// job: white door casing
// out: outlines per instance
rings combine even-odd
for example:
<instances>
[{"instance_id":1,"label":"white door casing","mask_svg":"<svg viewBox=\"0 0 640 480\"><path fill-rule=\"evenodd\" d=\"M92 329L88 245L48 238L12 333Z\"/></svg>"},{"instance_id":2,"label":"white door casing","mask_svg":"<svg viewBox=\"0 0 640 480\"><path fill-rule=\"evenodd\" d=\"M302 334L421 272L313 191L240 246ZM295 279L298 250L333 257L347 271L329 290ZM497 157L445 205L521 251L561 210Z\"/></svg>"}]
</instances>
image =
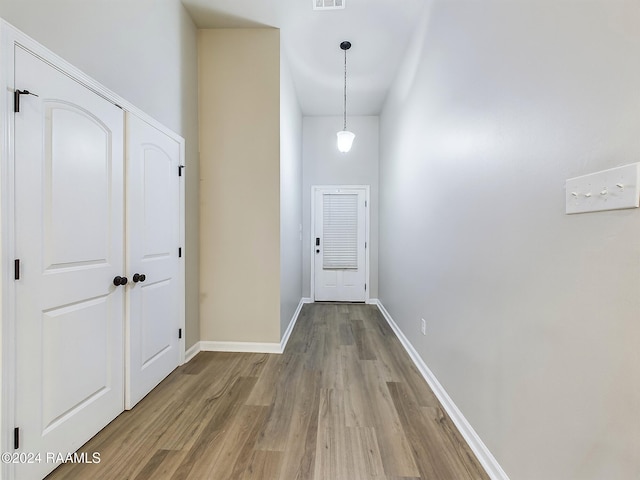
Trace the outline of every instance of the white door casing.
<instances>
[{"instance_id":1,"label":"white door casing","mask_svg":"<svg viewBox=\"0 0 640 480\"><path fill-rule=\"evenodd\" d=\"M20 426L21 442L19 452L73 452L119 414L123 409L124 305L125 287L113 285L114 276L124 275L124 254L122 246L124 232L123 177L123 111L22 48L15 46L15 84L17 89L27 90L39 96L21 95L20 112L15 114L15 215L16 257L20 259L20 278L16 282L16 424ZM17 466L15 477L24 480L41 478L57 464L44 462Z\"/></svg>"},{"instance_id":2,"label":"white door casing","mask_svg":"<svg viewBox=\"0 0 640 480\"><path fill-rule=\"evenodd\" d=\"M178 175L180 162L180 145L175 140L132 114L126 113L127 171L127 261L129 274L127 320L127 359L125 408L130 409L181 363L179 332L181 327L180 298L182 294L178 250L180 243L180 179Z\"/></svg>"},{"instance_id":3,"label":"white door casing","mask_svg":"<svg viewBox=\"0 0 640 480\"><path fill-rule=\"evenodd\" d=\"M315 301L365 302L369 297L367 289L368 279L368 197L369 190L367 186L316 186L312 188L313 209L312 220L313 224L312 247L312 291Z\"/></svg>"}]
</instances>

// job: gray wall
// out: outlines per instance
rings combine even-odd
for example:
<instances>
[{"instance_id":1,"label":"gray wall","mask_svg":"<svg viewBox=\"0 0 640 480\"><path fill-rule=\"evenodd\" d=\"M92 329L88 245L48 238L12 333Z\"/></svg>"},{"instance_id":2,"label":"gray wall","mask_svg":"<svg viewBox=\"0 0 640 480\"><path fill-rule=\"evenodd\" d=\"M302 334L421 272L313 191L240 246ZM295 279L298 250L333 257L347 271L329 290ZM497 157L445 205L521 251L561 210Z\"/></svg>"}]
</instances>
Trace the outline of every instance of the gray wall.
<instances>
[{"instance_id":1,"label":"gray wall","mask_svg":"<svg viewBox=\"0 0 640 480\"><path fill-rule=\"evenodd\" d=\"M640 3L633 1L523 1L439 1L427 5L420 30L416 34L381 116L380 207L380 300L508 474L514 480L640 479L640 356L640 209L565 216L564 181L568 178L640 160ZM427 319L427 336L420 335L420 317Z\"/></svg>"},{"instance_id":2,"label":"gray wall","mask_svg":"<svg viewBox=\"0 0 640 480\"><path fill-rule=\"evenodd\" d=\"M343 118L336 116L321 116L319 117L304 117L303 124L303 237L302 250L303 254L302 267L303 297L313 297L310 288L311 252L312 248L311 229L311 186L316 185L370 185L370 214L371 218L370 235L370 298L376 298L378 293L378 167L379 162L378 141L379 118L375 116L348 116L348 129L357 134L350 152L343 154L336 149L336 132L343 129Z\"/></svg>"},{"instance_id":3,"label":"gray wall","mask_svg":"<svg viewBox=\"0 0 640 480\"><path fill-rule=\"evenodd\" d=\"M197 42L195 25L179 0L94 0L88 1L66 0L47 1L39 0L0 0L0 16L45 46L186 139L186 292L186 348L199 341L199 327L198 190L199 186L197 86Z\"/></svg>"},{"instance_id":4,"label":"gray wall","mask_svg":"<svg viewBox=\"0 0 640 480\"><path fill-rule=\"evenodd\" d=\"M302 158L302 115L288 65L281 46L280 67L280 298L281 338L291 321L302 296Z\"/></svg>"}]
</instances>

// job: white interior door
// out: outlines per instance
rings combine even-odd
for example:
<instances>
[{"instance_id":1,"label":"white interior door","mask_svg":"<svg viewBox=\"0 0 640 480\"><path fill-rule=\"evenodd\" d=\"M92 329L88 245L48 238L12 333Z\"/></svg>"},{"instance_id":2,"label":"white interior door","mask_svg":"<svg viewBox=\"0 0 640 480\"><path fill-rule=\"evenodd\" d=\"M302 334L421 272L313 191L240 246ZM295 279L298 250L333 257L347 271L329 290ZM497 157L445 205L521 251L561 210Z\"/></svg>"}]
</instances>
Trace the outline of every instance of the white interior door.
<instances>
[{"instance_id":1,"label":"white interior door","mask_svg":"<svg viewBox=\"0 0 640 480\"><path fill-rule=\"evenodd\" d=\"M39 96L21 95L19 112L15 113L15 198L16 252L20 261L19 278L16 282L16 418L20 433L20 452L42 453L42 462L16 465L16 478L21 480L40 479L57 464L45 461L46 452L73 452L107 424L123 410L124 287L113 285L113 277L124 274L123 239L124 217L123 194L123 111L20 47L15 48L15 89L27 90Z\"/></svg>"},{"instance_id":2,"label":"white interior door","mask_svg":"<svg viewBox=\"0 0 640 480\"><path fill-rule=\"evenodd\" d=\"M314 260L314 300L319 301L338 301L361 302L366 300L366 220L366 188L315 188L314 203L314 227L315 233L313 250Z\"/></svg>"},{"instance_id":3,"label":"white interior door","mask_svg":"<svg viewBox=\"0 0 640 480\"><path fill-rule=\"evenodd\" d=\"M129 277L132 283L128 286L127 383L125 405L127 409L131 408L178 366L181 360L179 335L182 319L179 309L182 292L179 265L180 229L180 186L179 182L180 146L175 140L131 114L127 113L127 252Z\"/></svg>"}]
</instances>

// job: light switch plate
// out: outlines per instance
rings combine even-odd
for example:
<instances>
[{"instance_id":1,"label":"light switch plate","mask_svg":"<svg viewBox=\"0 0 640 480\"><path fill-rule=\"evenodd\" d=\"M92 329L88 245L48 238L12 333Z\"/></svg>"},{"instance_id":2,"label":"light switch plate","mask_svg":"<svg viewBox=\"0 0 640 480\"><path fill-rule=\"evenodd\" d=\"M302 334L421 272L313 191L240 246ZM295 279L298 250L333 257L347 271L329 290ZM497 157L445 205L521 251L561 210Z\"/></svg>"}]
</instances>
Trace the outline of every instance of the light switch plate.
<instances>
[{"instance_id":1,"label":"light switch plate","mask_svg":"<svg viewBox=\"0 0 640 480\"><path fill-rule=\"evenodd\" d=\"M566 213L570 214L632 208L638 208L640 204L640 162L574 178L566 180Z\"/></svg>"}]
</instances>

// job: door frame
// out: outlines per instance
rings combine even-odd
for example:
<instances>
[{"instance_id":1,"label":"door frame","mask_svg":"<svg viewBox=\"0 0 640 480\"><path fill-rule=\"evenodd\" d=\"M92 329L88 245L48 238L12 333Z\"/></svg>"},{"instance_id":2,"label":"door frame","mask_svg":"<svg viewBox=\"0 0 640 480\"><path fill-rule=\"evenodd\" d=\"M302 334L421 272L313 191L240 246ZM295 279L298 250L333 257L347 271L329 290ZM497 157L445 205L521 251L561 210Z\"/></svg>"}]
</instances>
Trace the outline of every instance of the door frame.
<instances>
[{"instance_id":1,"label":"door frame","mask_svg":"<svg viewBox=\"0 0 640 480\"><path fill-rule=\"evenodd\" d=\"M364 190L365 198L365 241L366 245L365 252L365 304L370 303L370 292L371 288L370 279L370 252L371 248L370 239L370 185L313 185L311 188L311 207L310 230L311 234L309 247L311 252L310 259L311 266L310 271L310 292L311 298L315 303L315 243L316 233L315 229L316 197L316 192L334 192L342 190Z\"/></svg>"},{"instance_id":2,"label":"door frame","mask_svg":"<svg viewBox=\"0 0 640 480\"><path fill-rule=\"evenodd\" d=\"M7 22L0 18L0 133L1 137L0 146L0 382L2 386L0 397L0 452L13 452L13 430L15 426L15 408L16 368L17 358L15 345L16 333L16 291L14 282L15 236L15 211L14 164L15 160L13 94L16 87L14 83L14 50L16 46L22 47L101 97L140 118L180 143L180 165L185 167L185 140L141 110L78 69ZM180 364L184 363L185 353L185 266L186 262L185 241L185 197L184 174L180 182L180 241L182 249L182 256L179 268L180 290L180 323L183 333L179 346L181 354ZM1 463L0 468L0 479L15 480L15 471L11 464ZM123 379L125 365L123 356ZM123 334L127 332L123 323Z\"/></svg>"}]
</instances>

